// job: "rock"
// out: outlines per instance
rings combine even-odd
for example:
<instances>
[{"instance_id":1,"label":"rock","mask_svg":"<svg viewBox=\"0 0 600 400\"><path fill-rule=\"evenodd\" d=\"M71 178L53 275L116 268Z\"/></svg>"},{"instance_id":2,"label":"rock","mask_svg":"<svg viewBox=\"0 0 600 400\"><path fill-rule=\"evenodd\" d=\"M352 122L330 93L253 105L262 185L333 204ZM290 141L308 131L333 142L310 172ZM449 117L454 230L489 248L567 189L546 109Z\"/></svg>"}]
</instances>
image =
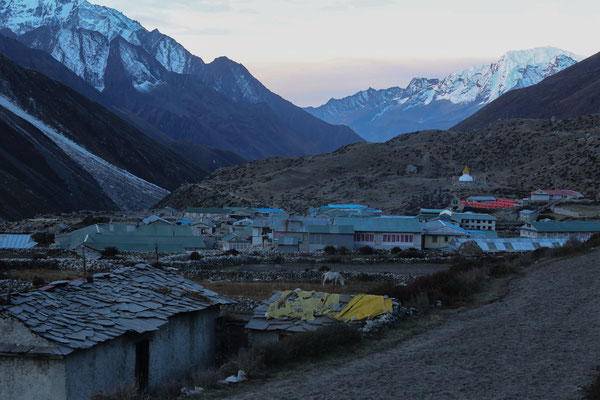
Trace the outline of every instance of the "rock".
<instances>
[{"instance_id":1,"label":"rock","mask_svg":"<svg viewBox=\"0 0 600 400\"><path fill-rule=\"evenodd\" d=\"M233 383L238 383L247 380L245 372L241 370L239 370L237 376L233 375L232 375L221 381L219 382L222 383L226 384Z\"/></svg>"},{"instance_id":2,"label":"rock","mask_svg":"<svg viewBox=\"0 0 600 400\"><path fill-rule=\"evenodd\" d=\"M464 255L469 256L479 255L484 253L483 251L475 241L471 240L464 242L460 247L458 251L460 255Z\"/></svg>"}]
</instances>

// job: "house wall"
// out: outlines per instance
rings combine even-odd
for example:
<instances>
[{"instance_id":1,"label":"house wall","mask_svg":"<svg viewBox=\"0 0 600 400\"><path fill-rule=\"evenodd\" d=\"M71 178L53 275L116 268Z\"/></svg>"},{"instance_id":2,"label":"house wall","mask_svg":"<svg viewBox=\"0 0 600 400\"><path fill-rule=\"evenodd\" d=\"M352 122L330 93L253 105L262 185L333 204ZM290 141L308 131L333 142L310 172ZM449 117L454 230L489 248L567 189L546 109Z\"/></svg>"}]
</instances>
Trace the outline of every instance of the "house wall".
<instances>
[{"instance_id":1,"label":"house wall","mask_svg":"<svg viewBox=\"0 0 600 400\"><path fill-rule=\"evenodd\" d=\"M66 400L66 384L64 360L55 358L27 358L16 355L14 356L0 356L0 400L27 400L31 399L48 400ZM0 343L48 347L53 345L45 339L33 333L20 321L6 314L0 313Z\"/></svg>"},{"instance_id":2,"label":"house wall","mask_svg":"<svg viewBox=\"0 0 600 400\"><path fill-rule=\"evenodd\" d=\"M538 232L531 230L521 229L520 234L521 237L534 238L558 238L577 239L581 241L586 241L597 232Z\"/></svg>"},{"instance_id":3,"label":"house wall","mask_svg":"<svg viewBox=\"0 0 600 400\"><path fill-rule=\"evenodd\" d=\"M383 233L375 232L362 232L356 231L354 242L354 248L357 249L364 246L369 246L375 249L385 249L390 250L395 247L403 249L413 248L420 249L422 248L422 236L420 233L400 232L387 232ZM388 235L413 235L413 242L383 242L383 234ZM373 241L364 241L356 240L356 234L368 234L373 235Z\"/></svg>"},{"instance_id":4,"label":"house wall","mask_svg":"<svg viewBox=\"0 0 600 400\"><path fill-rule=\"evenodd\" d=\"M276 343L280 340L280 336L278 331L263 331L250 329L248 332L248 348L254 348L264 346Z\"/></svg>"},{"instance_id":5,"label":"house wall","mask_svg":"<svg viewBox=\"0 0 600 400\"><path fill-rule=\"evenodd\" d=\"M490 230L495 231L496 221L492 220L480 219L475 218L471 219L467 218L463 218L460 223L460 227L464 229L471 230L483 230L481 231Z\"/></svg>"},{"instance_id":6,"label":"house wall","mask_svg":"<svg viewBox=\"0 0 600 400\"><path fill-rule=\"evenodd\" d=\"M0 400L67 400L66 380L65 369L65 361L61 359L39 358L28 358L16 356L0 356Z\"/></svg>"},{"instance_id":7,"label":"house wall","mask_svg":"<svg viewBox=\"0 0 600 400\"><path fill-rule=\"evenodd\" d=\"M349 250L354 247L354 234L337 234L315 233L310 233L308 238L309 246L309 251L314 251L323 250L327 246L334 246L335 248L339 248L344 247Z\"/></svg>"},{"instance_id":8,"label":"house wall","mask_svg":"<svg viewBox=\"0 0 600 400\"><path fill-rule=\"evenodd\" d=\"M168 323L153 333L138 335L125 335L118 338L95 346L89 349L76 352L66 357L67 385L68 400L87 400L94 394L102 393L109 394L118 390L120 386L131 387L135 384L136 342L149 338L149 389L159 388L163 383L184 377L195 367L209 367L213 364L216 344L216 320L220 310L216 306L199 312L183 314L170 318Z\"/></svg>"},{"instance_id":9,"label":"house wall","mask_svg":"<svg viewBox=\"0 0 600 400\"><path fill-rule=\"evenodd\" d=\"M440 235L423 235L423 249L438 249L443 248L449 246L453 239L458 238L467 238L467 236Z\"/></svg>"}]
</instances>

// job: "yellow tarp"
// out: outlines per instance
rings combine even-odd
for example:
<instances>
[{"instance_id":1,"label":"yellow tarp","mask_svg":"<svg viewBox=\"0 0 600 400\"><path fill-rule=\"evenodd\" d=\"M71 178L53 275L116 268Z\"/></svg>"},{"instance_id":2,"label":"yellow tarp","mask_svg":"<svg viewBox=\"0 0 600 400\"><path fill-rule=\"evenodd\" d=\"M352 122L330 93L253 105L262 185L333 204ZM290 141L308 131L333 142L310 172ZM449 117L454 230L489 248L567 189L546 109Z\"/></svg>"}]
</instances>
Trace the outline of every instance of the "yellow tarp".
<instances>
[{"instance_id":1,"label":"yellow tarp","mask_svg":"<svg viewBox=\"0 0 600 400\"><path fill-rule=\"evenodd\" d=\"M393 312L393 304L391 299L387 299L383 296L363 294L359 294L352 299L346 306L345 308L336 315L333 316L333 318L347 322L351 320L360 320L366 318L371 319L379 315Z\"/></svg>"},{"instance_id":2,"label":"yellow tarp","mask_svg":"<svg viewBox=\"0 0 600 400\"><path fill-rule=\"evenodd\" d=\"M335 313L338 308L340 298L338 294L320 293L313 291L280 291L280 298L272 303L267 310L267 318L295 318L303 320L315 320L315 315L325 315Z\"/></svg>"}]
</instances>

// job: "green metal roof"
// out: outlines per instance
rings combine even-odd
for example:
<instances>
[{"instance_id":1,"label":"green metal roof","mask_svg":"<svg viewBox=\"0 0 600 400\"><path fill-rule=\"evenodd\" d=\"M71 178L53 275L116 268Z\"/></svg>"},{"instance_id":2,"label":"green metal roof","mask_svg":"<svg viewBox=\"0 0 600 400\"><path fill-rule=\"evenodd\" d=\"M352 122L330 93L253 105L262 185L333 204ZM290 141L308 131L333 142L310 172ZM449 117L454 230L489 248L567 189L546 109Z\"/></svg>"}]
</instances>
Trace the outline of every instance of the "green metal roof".
<instances>
[{"instance_id":1,"label":"green metal roof","mask_svg":"<svg viewBox=\"0 0 600 400\"><path fill-rule=\"evenodd\" d=\"M422 231L421 225L417 217L380 217L362 218L340 217L335 219L335 225L353 225L355 231L366 232L402 232L421 233Z\"/></svg>"},{"instance_id":2,"label":"green metal roof","mask_svg":"<svg viewBox=\"0 0 600 400\"><path fill-rule=\"evenodd\" d=\"M194 236L190 226L155 224L137 226L125 224L95 224L67 234L61 235L56 238L62 248L74 249L84 243L98 250L108 247L115 247L121 251L136 251L145 252L154 251L156 246L160 252L183 252L187 249L206 248L203 238L199 236Z\"/></svg>"},{"instance_id":3,"label":"green metal roof","mask_svg":"<svg viewBox=\"0 0 600 400\"><path fill-rule=\"evenodd\" d=\"M334 234L354 234L354 225L308 225L308 232L311 233Z\"/></svg>"},{"instance_id":4,"label":"green metal roof","mask_svg":"<svg viewBox=\"0 0 600 400\"><path fill-rule=\"evenodd\" d=\"M596 221L563 221L561 222L532 222L534 223L524 225L521 229L539 232L600 232L600 222Z\"/></svg>"},{"instance_id":5,"label":"green metal roof","mask_svg":"<svg viewBox=\"0 0 600 400\"><path fill-rule=\"evenodd\" d=\"M478 213L455 213L451 215L451 219L457 221L461 221L465 219L486 220L496 221L496 217L493 216L488 214Z\"/></svg>"}]
</instances>

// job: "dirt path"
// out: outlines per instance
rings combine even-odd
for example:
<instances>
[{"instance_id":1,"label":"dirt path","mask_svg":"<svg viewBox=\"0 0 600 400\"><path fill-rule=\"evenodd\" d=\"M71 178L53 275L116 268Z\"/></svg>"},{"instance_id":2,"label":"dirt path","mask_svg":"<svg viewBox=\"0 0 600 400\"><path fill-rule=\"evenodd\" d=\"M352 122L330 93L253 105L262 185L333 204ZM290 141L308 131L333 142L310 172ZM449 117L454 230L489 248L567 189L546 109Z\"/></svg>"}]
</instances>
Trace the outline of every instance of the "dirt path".
<instances>
[{"instance_id":1,"label":"dirt path","mask_svg":"<svg viewBox=\"0 0 600 400\"><path fill-rule=\"evenodd\" d=\"M319 368L288 379L273 381L231 399L428 399L580 399L579 389L590 381L594 367L600 363L600 250L585 256L553 263L513 281L506 297L500 301L458 314L439 327L418 335L387 351L365 357L334 369Z\"/></svg>"}]
</instances>

